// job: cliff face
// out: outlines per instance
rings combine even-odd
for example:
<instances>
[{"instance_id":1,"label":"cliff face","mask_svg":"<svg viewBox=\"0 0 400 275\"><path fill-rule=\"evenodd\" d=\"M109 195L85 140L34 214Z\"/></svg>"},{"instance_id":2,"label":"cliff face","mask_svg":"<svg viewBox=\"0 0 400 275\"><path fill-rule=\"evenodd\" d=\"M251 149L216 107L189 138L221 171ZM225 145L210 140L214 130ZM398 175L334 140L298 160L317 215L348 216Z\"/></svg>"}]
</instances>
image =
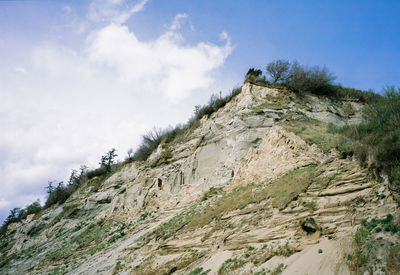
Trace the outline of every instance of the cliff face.
<instances>
[{"instance_id":1,"label":"cliff face","mask_svg":"<svg viewBox=\"0 0 400 275\"><path fill-rule=\"evenodd\" d=\"M288 91L245 84L240 94L209 118L203 117L198 128L168 144L161 144L146 163L135 162L125 165L103 182L95 178L85 183L62 205L45 210L41 215L30 216L21 223L10 225L7 234L1 239L1 274L226 274L264 274L268 272L288 274L347 274L360 271L359 263L362 246L354 236L362 221L368 225L368 219L377 216L383 225L388 213L394 216L393 223L397 222L399 210L385 180L378 182L350 156L343 155L336 150L338 139L327 131L328 123L339 125L359 123L363 104L349 101L334 101L328 98L309 96L300 97ZM383 240L373 251L380 262L367 259L362 265L375 273L398 271L398 263L393 263L390 247L398 247L399 238L389 230L383 230L369 239Z\"/></svg>"}]
</instances>

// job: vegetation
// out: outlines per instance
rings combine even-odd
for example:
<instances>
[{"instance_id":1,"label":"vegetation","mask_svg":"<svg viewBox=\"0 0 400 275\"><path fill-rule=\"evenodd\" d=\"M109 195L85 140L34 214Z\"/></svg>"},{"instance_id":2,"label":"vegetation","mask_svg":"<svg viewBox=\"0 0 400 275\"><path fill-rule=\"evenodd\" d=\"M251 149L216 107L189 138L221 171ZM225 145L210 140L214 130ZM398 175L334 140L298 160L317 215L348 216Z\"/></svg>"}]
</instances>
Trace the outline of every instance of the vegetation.
<instances>
[{"instance_id":1,"label":"vegetation","mask_svg":"<svg viewBox=\"0 0 400 275\"><path fill-rule=\"evenodd\" d=\"M180 124L175 127L170 127L164 130L159 128L154 127L153 129L142 136L142 142L136 152L132 156L132 152L128 152L128 158L124 161L128 162L133 161L146 161L155 149L162 143L167 144L173 142L176 138L181 137L191 131L199 125L199 120L205 116L209 116L223 107L229 102L237 95L241 92L241 88L233 89L231 93L224 97L219 96L215 94L211 95L208 104L203 106L195 105L194 115L186 124L182 125Z\"/></svg>"},{"instance_id":2,"label":"vegetation","mask_svg":"<svg viewBox=\"0 0 400 275\"><path fill-rule=\"evenodd\" d=\"M389 213L383 218L376 217L371 219L365 219L361 221L361 224L354 236L355 242L357 247L353 253L347 255L347 259L351 267L355 270L362 273L367 270L371 273L378 268L385 268L386 265L389 269L398 270L400 269L400 255L399 251L400 245L400 240L396 237L396 233L398 234L400 228L398 224L394 222L393 215ZM385 234L387 236L383 238L381 234ZM380 259L376 258L379 254Z\"/></svg>"},{"instance_id":3,"label":"vegetation","mask_svg":"<svg viewBox=\"0 0 400 275\"><path fill-rule=\"evenodd\" d=\"M197 267L199 268L196 268L189 273L189 275L206 275L211 271L210 269L205 271L204 272L202 267Z\"/></svg>"},{"instance_id":4,"label":"vegetation","mask_svg":"<svg viewBox=\"0 0 400 275\"><path fill-rule=\"evenodd\" d=\"M228 274L232 274L232 271L239 268L244 265L247 261L242 258L233 258L235 259L229 258L222 264L218 271L218 275Z\"/></svg>"},{"instance_id":5,"label":"vegetation","mask_svg":"<svg viewBox=\"0 0 400 275\"><path fill-rule=\"evenodd\" d=\"M115 157L117 157L116 150L117 149L113 148L105 155L101 157L101 161L99 162L100 166L100 167L104 167L104 168L107 172L111 172L112 166L115 162Z\"/></svg>"},{"instance_id":6,"label":"vegetation","mask_svg":"<svg viewBox=\"0 0 400 275\"><path fill-rule=\"evenodd\" d=\"M5 234L10 223L19 222L31 214L37 214L44 209L48 208L56 204L62 204L84 183L89 179L92 179L99 176L102 181L120 166L115 161L115 157L117 156L115 148L111 150L101 157L100 166L99 168L92 170L88 170L87 166L83 165L80 167L79 172L73 169L66 185L63 181L56 183L50 180L45 188L48 196L43 208L38 201L34 202L23 209L17 208L10 210L10 213L0 228L0 235ZM62 213L53 220L49 225L52 225L56 223L63 217L68 214L66 210L70 209L71 205L64 209Z\"/></svg>"},{"instance_id":7,"label":"vegetation","mask_svg":"<svg viewBox=\"0 0 400 275\"><path fill-rule=\"evenodd\" d=\"M41 211L42 208L38 200L29 205L23 209L17 208L10 210L10 213L3 223L3 224L0 229L0 235L2 235L6 233L8 227L11 223L18 222L24 219L29 215L31 214L35 214Z\"/></svg>"},{"instance_id":8,"label":"vegetation","mask_svg":"<svg viewBox=\"0 0 400 275\"><path fill-rule=\"evenodd\" d=\"M125 230L129 227L122 221L113 223L109 222L99 221L88 225L83 231L79 231L83 225L79 225L79 230L72 228L58 234L56 236L61 237L62 241L56 243L46 255L46 260L51 262L60 261L68 262L71 260L71 256L78 251L85 250L91 255L95 254L97 252L102 250L110 245L118 239L123 237L125 234ZM65 236L68 232L70 235ZM76 232L79 233L72 234Z\"/></svg>"},{"instance_id":9,"label":"vegetation","mask_svg":"<svg viewBox=\"0 0 400 275\"><path fill-rule=\"evenodd\" d=\"M53 186L54 182L49 182L46 189L48 196L44 207L47 208L55 204L61 204L67 200L72 193L76 190L84 183L87 178L87 166L82 165L79 173L73 169L68 182L65 186L63 182L57 183L57 186Z\"/></svg>"},{"instance_id":10,"label":"vegetation","mask_svg":"<svg viewBox=\"0 0 400 275\"><path fill-rule=\"evenodd\" d=\"M271 275L277 275L281 273L282 273L285 268L285 265L281 263L281 264L278 265L271 273Z\"/></svg>"},{"instance_id":11,"label":"vegetation","mask_svg":"<svg viewBox=\"0 0 400 275\"><path fill-rule=\"evenodd\" d=\"M370 91L367 92L350 88L345 88L340 85L334 84L333 81L335 78L326 67L321 68L317 66L308 67L308 66L302 65L295 61L291 62L284 60L276 60L266 65L266 76L263 75L261 70L252 68L248 71L245 78L245 82L257 85L271 87L285 87L299 94L309 93L327 96L344 100L356 100L361 102L372 103L380 96Z\"/></svg>"},{"instance_id":12,"label":"vegetation","mask_svg":"<svg viewBox=\"0 0 400 275\"><path fill-rule=\"evenodd\" d=\"M156 257L154 254L145 259L141 264L135 267L133 274L147 275L151 275L156 274L165 275L172 274L177 271L186 268L194 262L204 256L205 252L190 249L180 256L161 265L155 265L154 261ZM197 268L193 270L188 274L199 275L204 275L208 274L210 270L203 271L203 268Z\"/></svg>"},{"instance_id":13,"label":"vegetation","mask_svg":"<svg viewBox=\"0 0 400 275\"><path fill-rule=\"evenodd\" d=\"M196 228L202 227L213 222L219 225L223 215L231 211L243 209L247 206L253 204L257 204L253 207L262 207L258 204L267 199L271 199L272 205L280 209L284 208L288 203L294 199L310 185L318 175L315 165L293 170L289 172L273 182L261 184L251 184L239 187L224 195L218 198L213 202L209 202L210 198L219 194L221 190L214 188L210 189L205 195L200 202L195 203L178 215L166 222L160 225L152 232L142 237L146 243L152 239L162 239L166 240L180 230L192 230ZM254 247L249 247L249 251L253 251ZM215 225L214 230L219 228ZM213 232L210 232L207 237Z\"/></svg>"},{"instance_id":14,"label":"vegetation","mask_svg":"<svg viewBox=\"0 0 400 275\"><path fill-rule=\"evenodd\" d=\"M264 263L274 256L279 256L279 255L287 257L293 254L295 250L289 247L287 242L283 250L281 245L274 249L272 247L269 249L264 248L258 249L254 248L254 249L238 256L227 259L220 267L218 271L218 275L239 274L243 273L237 271L246 264L251 263L256 266L260 265ZM264 268L254 274L280 274L285 267L283 264L279 264L274 270L267 270Z\"/></svg>"},{"instance_id":15,"label":"vegetation","mask_svg":"<svg viewBox=\"0 0 400 275\"><path fill-rule=\"evenodd\" d=\"M388 87L384 91L384 96L379 98L375 103L368 106L365 111L365 119L361 124L354 126L337 127L331 126L330 133L339 133L353 140L350 148L362 163L369 168L377 172L384 171L389 177L390 182L394 184L390 187L400 193L400 136L400 88Z\"/></svg>"},{"instance_id":16,"label":"vegetation","mask_svg":"<svg viewBox=\"0 0 400 275\"><path fill-rule=\"evenodd\" d=\"M352 145L350 140L344 137L340 134L329 130L333 127L333 124L328 124L324 122L314 119L308 117L303 114L295 113L300 119L293 120L290 118L291 112L286 115L288 121L282 125L283 127L299 136L309 143L312 144L316 144L321 150L325 152L329 152L333 148L343 152L347 152L351 151Z\"/></svg>"},{"instance_id":17,"label":"vegetation","mask_svg":"<svg viewBox=\"0 0 400 275\"><path fill-rule=\"evenodd\" d=\"M288 111L285 115L284 127L300 136L308 142L316 144L326 153L333 148L356 155L366 167L388 173L394 189L400 192L400 169L400 133L398 127L400 123L400 90L388 86L383 97L377 95L331 84L333 77L326 69L302 67L297 63L292 64L286 61L278 61L267 66L268 79L262 75L262 70L250 69L246 77L246 81L264 85L278 85L301 93L308 92L339 97L345 100L357 100L370 103L365 112L365 119L360 125L339 127L309 118L294 111ZM294 170L273 181L239 187L228 193L224 193L221 189L212 188L204 194L201 201L165 223L161 224L149 237L168 239L181 229L189 230L211 224L221 228L222 218L226 213L248 207L262 207L260 202L267 200L276 208L283 209L312 183L319 174L317 167L309 166ZM379 242L375 236L379 234L387 234L400 238L399 225L395 223L392 215L388 214L385 218L379 219L363 220L354 237L357 248L353 253L347 255L347 259L355 269L362 270L377 254L376 250L380 247L385 247L388 268L398 269L400 261L400 243ZM172 158L172 152L167 145L188 133L196 127L202 117L211 115L225 105L240 92L240 87L226 97L220 97L213 95L207 105L195 107L194 117L186 124L164 130L155 128L143 136L142 146L134 153L130 148L126 161L145 161L158 146L163 144L161 157L166 160ZM93 254L112 244L125 235L124 226L115 232L110 225L94 224L85 229L81 223L67 231L71 233L80 232L54 246L47 256L47 260L55 261L70 260L75 251L87 249ZM101 157L99 169L89 170L83 165L79 171L73 170L67 184L51 182L46 186L48 197L43 208L63 203L84 183L98 184L123 164L115 162L116 150L112 149ZM250 245L239 257L226 260L217 272L226 275L247 263L259 265L272 255L290 255L296 251L287 244L276 249L260 250ZM29 215L38 213L43 209L38 201L22 209L13 208L0 230L3 234L9 224L23 220ZM163 267L161 274L167 274L180 269L201 256L199 253L194 256L183 257L170 262ZM254 107L253 111L257 113L266 108L282 108L290 103L291 98L279 97L267 100L281 100L277 102L270 102ZM67 203L60 214L49 223L48 228L77 209L77 204ZM303 229L307 227L312 231L317 227L313 218L300 222ZM14 253L1 261L0 267L7 266L20 256ZM71 266L67 264L55 269L53 274L64 274ZM201 268L195 268L189 274L208 274ZM279 274L285 268L282 263L271 274ZM119 260L115 266L116 272L123 269L124 265ZM314 202L308 202L307 206L314 211L316 207ZM327 184L337 174L333 174L325 178ZM143 213L139 221L146 219L149 213ZM300 120L291 118L295 116L301 116ZM386 195L376 193L379 198ZM264 268L258 274L265 274ZM348 113L355 112L349 108ZM321 248L318 253L323 253Z\"/></svg>"},{"instance_id":18,"label":"vegetation","mask_svg":"<svg viewBox=\"0 0 400 275\"><path fill-rule=\"evenodd\" d=\"M196 215L200 212L202 208L202 204L200 203L195 203L187 209L178 215L169 220L169 221L158 226L151 236L147 236L147 240L154 236L156 240L157 239L167 239L181 229L191 221L195 215Z\"/></svg>"},{"instance_id":19,"label":"vegetation","mask_svg":"<svg viewBox=\"0 0 400 275\"><path fill-rule=\"evenodd\" d=\"M290 77L290 62L283 60L278 60L273 62L272 62L267 65L266 70L267 72L270 76L272 84L282 83L283 82L287 81Z\"/></svg>"},{"instance_id":20,"label":"vegetation","mask_svg":"<svg viewBox=\"0 0 400 275\"><path fill-rule=\"evenodd\" d=\"M283 208L309 186L317 175L315 172L315 166L309 166L309 167L297 169L289 172L278 179L269 183L261 184L257 185L253 184L236 188L230 192L217 199L213 204L207 207L199 213L193 216L187 226L189 229L194 228L201 227L208 224L213 221L219 222L223 215L231 211L242 209L251 204L257 204L269 198L271 199L273 207Z\"/></svg>"}]
</instances>

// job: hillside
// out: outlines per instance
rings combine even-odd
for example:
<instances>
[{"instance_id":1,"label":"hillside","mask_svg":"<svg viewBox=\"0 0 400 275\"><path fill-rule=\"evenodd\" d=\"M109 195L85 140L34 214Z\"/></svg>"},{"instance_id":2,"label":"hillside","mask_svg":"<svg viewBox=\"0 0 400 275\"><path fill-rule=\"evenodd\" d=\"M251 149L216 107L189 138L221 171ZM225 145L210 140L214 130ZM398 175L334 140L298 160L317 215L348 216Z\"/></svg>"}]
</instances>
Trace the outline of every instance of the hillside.
<instances>
[{"instance_id":1,"label":"hillside","mask_svg":"<svg viewBox=\"0 0 400 275\"><path fill-rule=\"evenodd\" d=\"M17 223L10 224L0 243L0 274L282 274L358 274L368 270L374 274L398 274L400 270L399 206L386 174L375 175L371 167L362 165L354 156L343 151L345 141L328 129L336 126L353 125L361 122L365 103L352 99L337 99L309 94L299 95L286 89L266 87L245 83L237 95L211 115L202 117L197 127L168 143L162 142L146 161L127 162L105 177L94 177L86 181L61 205L54 205Z\"/></svg>"}]
</instances>

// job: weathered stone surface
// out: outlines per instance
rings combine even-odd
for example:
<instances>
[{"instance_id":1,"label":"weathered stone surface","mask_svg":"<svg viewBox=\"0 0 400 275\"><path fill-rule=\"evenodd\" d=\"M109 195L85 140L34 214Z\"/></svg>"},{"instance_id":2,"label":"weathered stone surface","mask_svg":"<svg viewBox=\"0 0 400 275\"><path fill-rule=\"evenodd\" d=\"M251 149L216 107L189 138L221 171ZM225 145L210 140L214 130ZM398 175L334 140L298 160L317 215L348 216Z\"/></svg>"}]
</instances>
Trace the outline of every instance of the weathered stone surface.
<instances>
[{"instance_id":1,"label":"weathered stone surface","mask_svg":"<svg viewBox=\"0 0 400 275\"><path fill-rule=\"evenodd\" d=\"M10 234L4 242L8 249L1 248L1 259L16 253L22 254L0 269L0 274L45 274L64 269L67 274L163 274L162 268L167 266L177 274L187 274L198 266L211 271L207 274L216 274L226 260L235 259L241 264L229 274L254 274L263 268L272 270L282 263L287 266L282 274L350 274L344 258L350 250L355 228L363 219L373 216L383 217L388 213L398 213L398 206L386 184L370 179L367 170L351 159L343 159L334 149L327 153L281 126L292 115L289 120L303 119L302 114L317 120L338 125L360 121L363 104L352 102L337 102L326 98L307 96L299 101L296 96L286 91L245 84L241 93L224 107L209 117L201 119L199 127L185 137L184 141L167 145L173 156L166 162L157 162L164 149L161 144L146 163L129 163L96 187L90 181L70 197L65 204L45 210L42 216L9 226ZM240 192L228 202L219 199L240 187L256 186L248 195L256 197L271 182L294 170L315 165L317 170L314 180L303 191L295 196L281 209L273 207L272 198L274 194L266 194L260 201L248 199L250 203L233 209L229 208L240 199ZM211 214L199 226L189 223L206 211ZM214 212L221 205L228 210L220 215ZM319 255L319 248L325 252Z\"/></svg>"}]
</instances>

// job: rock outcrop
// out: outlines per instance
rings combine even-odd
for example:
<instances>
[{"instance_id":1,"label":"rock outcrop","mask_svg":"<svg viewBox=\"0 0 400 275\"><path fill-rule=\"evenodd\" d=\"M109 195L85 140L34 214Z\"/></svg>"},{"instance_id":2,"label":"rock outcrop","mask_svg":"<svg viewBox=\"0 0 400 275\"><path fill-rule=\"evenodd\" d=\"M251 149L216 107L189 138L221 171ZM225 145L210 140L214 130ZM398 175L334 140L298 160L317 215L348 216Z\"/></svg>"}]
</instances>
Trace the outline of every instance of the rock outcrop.
<instances>
[{"instance_id":1,"label":"rock outcrop","mask_svg":"<svg viewBox=\"0 0 400 275\"><path fill-rule=\"evenodd\" d=\"M288 91L245 84L241 92L222 108L209 117L204 117L197 128L169 144L161 144L146 162L129 162L102 182L95 178L86 182L62 205L46 209L41 215L31 216L21 223L11 225L1 242L1 274L268 274L347 274L358 272L354 251L356 245L354 235L362 222L372 217L384 218L389 214L394 216L394 222L398 222L399 209L384 179L378 181L351 156L344 156L336 150L334 134L327 133L328 123L339 125L360 123L363 104L308 95L302 98ZM380 262L368 266L375 273L396 270L380 251ZM162 155L167 149L169 153L168 159ZM400 241L394 237L394 247Z\"/></svg>"}]
</instances>

